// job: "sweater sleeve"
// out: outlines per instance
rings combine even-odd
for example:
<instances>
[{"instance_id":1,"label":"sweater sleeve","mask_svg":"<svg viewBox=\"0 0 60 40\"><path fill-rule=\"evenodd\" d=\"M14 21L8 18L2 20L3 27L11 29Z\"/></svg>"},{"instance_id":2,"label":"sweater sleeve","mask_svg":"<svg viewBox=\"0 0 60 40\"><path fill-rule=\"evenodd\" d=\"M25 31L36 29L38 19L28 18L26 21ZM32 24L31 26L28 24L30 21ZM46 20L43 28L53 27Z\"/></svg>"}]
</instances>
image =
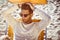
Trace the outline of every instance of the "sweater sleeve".
<instances>
[{"instance_id":1,"label":"sweater sleeve","mask_svg":"<svg viewBox=\"0 0 60 40\"><path fill-rule=\"evenodd\" d=\"M39 29L41 30L46 28L50 22L51 21L51 17L41 10L40 10L36 8L35 10L36 14L37 12L41 18L42 18L40 22L39 23Z\"/></svg>"},{"instance_id":2,"label":"sweater sleeve","mask_svg":"<svg viewBox=\"0 0 60 40\"><path fill-rule=\"evenodd\" d=\"M16 11L14 10L18 8L17 6L14 6L5 11L1 13L4 19L7 19L5 20L9 23L8 24L14 27L19 23L15 20L17 19L14 19L12 15L10 14L12 11Z\"/></svg>"}]
</instances>

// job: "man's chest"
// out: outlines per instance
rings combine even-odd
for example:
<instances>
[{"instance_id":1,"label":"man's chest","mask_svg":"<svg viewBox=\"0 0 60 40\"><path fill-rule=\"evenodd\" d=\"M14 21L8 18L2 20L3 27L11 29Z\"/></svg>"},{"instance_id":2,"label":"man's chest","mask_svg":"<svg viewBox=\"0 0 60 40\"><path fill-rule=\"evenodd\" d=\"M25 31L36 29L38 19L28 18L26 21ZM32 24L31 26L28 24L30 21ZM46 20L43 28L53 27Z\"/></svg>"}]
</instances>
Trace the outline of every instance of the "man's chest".
<instances>
[{"instance_id":1,"label":"man's chest","mask_svg":"<svg viewBox=\"0 0 60 40\"><path fill-rule=\"evenodd\" d=\"M15 31L15 35L21 37L33 38L36 38L39 32L38 28L34 23L32 26L27 28L28 29L24 28L21 24L19 28L18 26Z\"/></svg>"}]
</instances>

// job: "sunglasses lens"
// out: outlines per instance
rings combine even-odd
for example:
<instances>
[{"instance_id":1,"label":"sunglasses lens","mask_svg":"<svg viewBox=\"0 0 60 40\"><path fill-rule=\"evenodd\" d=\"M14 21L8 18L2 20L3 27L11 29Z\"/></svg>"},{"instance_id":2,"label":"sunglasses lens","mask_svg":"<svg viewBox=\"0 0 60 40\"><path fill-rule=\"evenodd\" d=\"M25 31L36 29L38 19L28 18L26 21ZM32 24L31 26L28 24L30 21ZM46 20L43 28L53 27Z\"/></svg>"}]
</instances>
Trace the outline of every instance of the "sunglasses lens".
<instances>
[{"instance_id":1,"label":"sunglasses lens","mask_svg":"<svg viewBox=\"0 0 60 40\"><path fill-rule=\"evenodd\" d=\"M20 14L21 17L24 17L22 16L26 17L30 14Z\"/></svg>"},{"instance_id":2,"label":"sunglasses lens","mask_svg":"<svg viewBox=\"0 0 60 40\"><path fill-rule=\"evenodd\" d=\"M27 17L29 15L25 14L24 17Z\"/></svg>"}]
</instances>

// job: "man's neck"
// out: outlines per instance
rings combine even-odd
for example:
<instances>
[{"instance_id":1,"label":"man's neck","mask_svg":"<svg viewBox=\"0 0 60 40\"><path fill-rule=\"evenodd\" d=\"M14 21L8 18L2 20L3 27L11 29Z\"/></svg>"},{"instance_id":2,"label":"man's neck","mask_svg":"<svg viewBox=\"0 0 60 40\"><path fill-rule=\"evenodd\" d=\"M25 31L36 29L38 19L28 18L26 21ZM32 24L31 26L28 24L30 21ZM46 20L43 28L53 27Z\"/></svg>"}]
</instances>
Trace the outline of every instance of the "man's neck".
<instances>
[{"instance_id":1,"label":"man's neck","mask_svg":"<svg viewBox=\"0 0 60 40\"><path fill-rule=\"evenodd\" d=\"M28 24L32 23L32 20L29 21L24 24Z\"/></svg>"}]
</instances>

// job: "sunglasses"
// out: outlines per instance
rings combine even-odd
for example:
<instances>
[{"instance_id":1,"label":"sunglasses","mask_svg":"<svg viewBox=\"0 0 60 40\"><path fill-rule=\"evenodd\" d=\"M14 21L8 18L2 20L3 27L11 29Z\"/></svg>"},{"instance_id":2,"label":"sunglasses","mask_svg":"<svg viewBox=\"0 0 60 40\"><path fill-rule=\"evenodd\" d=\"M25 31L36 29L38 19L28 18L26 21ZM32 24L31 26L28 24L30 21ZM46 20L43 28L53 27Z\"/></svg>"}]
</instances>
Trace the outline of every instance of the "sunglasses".
<instances>
[{"instance_id":1,"label":"sunglasses","mask_svg":"<svg viewBox=\"0 0 60 40\"><path fill-rule=\"evenodd\" d=\"M23 17L23 16L26 17L31 14L24 14L20 13L20 16Z\"/></svg>"}]
</instances>

